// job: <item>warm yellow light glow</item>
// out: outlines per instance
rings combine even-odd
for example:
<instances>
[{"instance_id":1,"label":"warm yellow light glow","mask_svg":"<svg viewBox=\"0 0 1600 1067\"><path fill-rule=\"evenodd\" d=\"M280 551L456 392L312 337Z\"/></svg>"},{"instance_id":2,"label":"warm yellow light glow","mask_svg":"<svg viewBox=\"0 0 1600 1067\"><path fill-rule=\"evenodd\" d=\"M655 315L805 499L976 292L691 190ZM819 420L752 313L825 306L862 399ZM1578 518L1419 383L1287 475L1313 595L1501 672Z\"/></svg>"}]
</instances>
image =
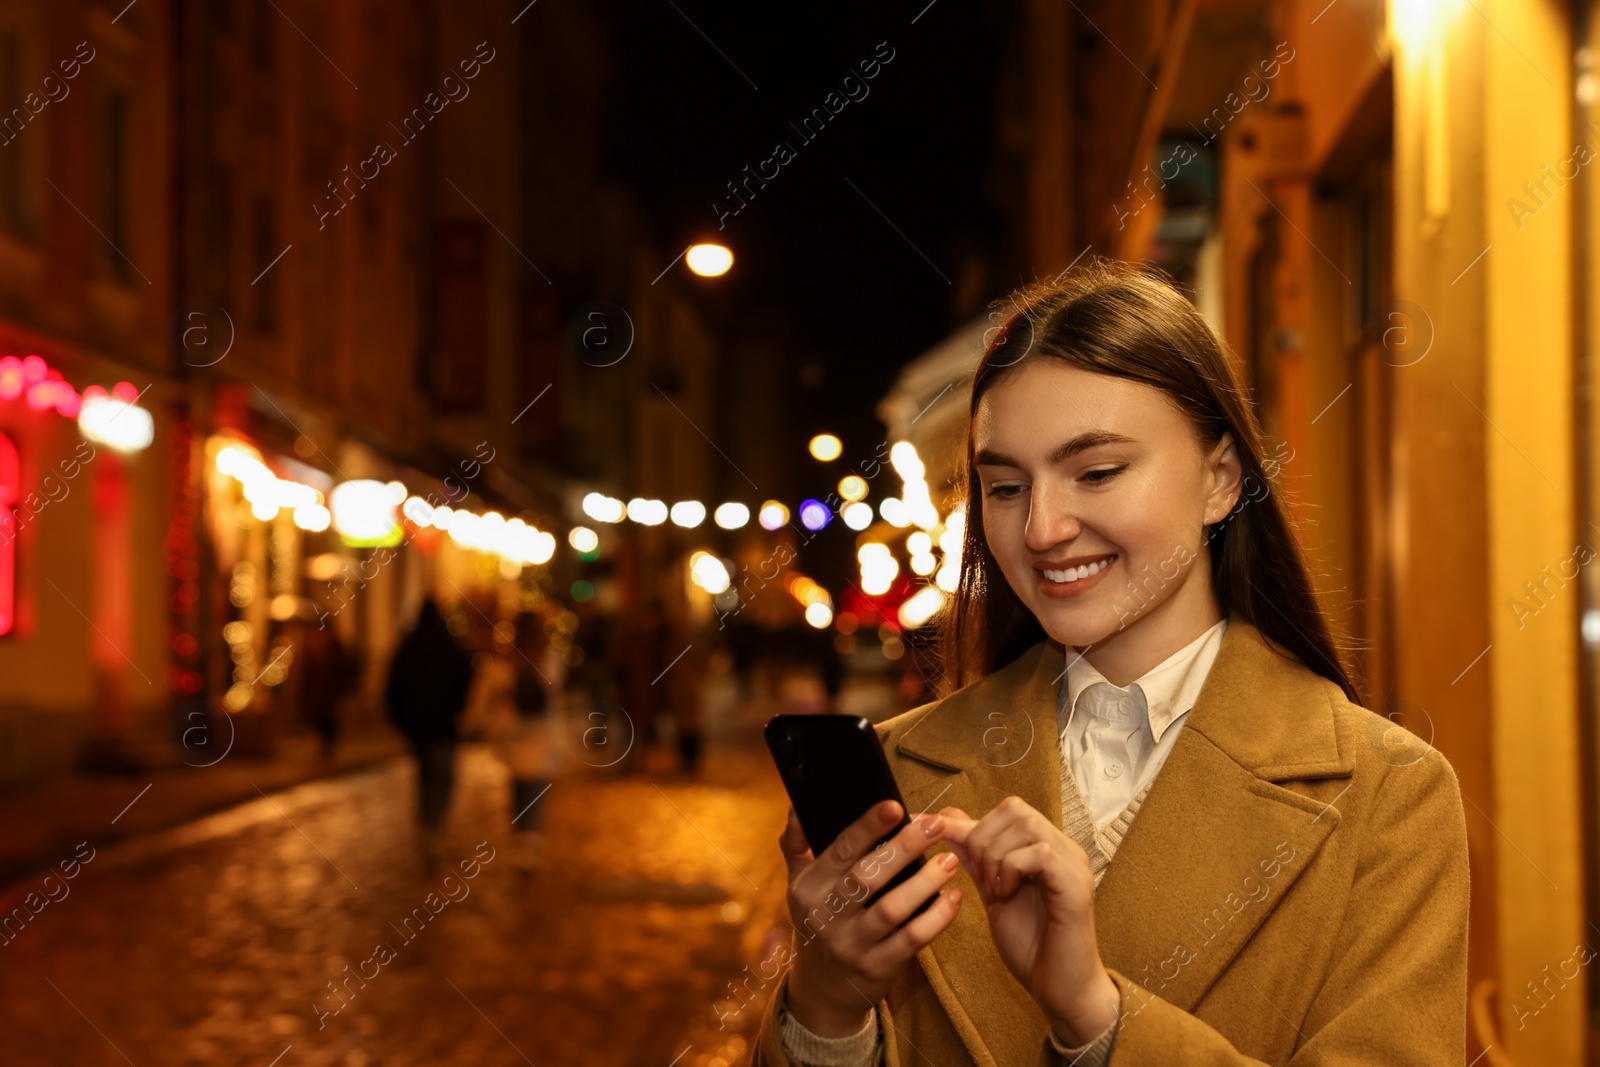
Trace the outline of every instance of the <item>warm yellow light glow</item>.
<instances>
[{"instance_id":1,"label":"warm yellow light glow","mask_svg":"<svg viewBox=\"0 0 1600 1067\"><path fill-rule=\"evenodd\" d=\"M328 500L333 508L333 528L349 541L379 541L395 533L395 507L398 503L392 486L366 478L358 478L353 482L342 482L333 487L333 494Z\"/></svg>"},{"instance_id":2,"label":"warm yellow light glow","mask_svg":"<svg viewBox=\"0 0 1600 1067\"><path fill-rule=\"evenodd\" d=\"M818 603L831 604L831 596L825 589L809 577L802 575L794 575L788 586L790 594L803 605L809 605Z\"/></svg>"},{"instance_id":3,"label":"warm yellow light glow","mask_svg":"<svg viewBox=\"0 0 1600 1067\"><path fill-rule=\"evenodd\" d=\"M301 529L313 532L319 532L327 529L331 522L331 512L325 507L318 504L303 504L294 508L292 515L295 525Z\"/></svg>"},{"instance_id":4,"label":"warm yellow light glow","mask_svg":"<svg viewBox=\"0 0 1600 1067\"><path fill-rule=\"evenodd\" d=\"M833 613L828 604L820 602L813 602L805 608L805 619L808 624L817 629L825 629L832 623Z\"/></svg>"},{"instance_id":5,"label":"warm yellow light glow","mask_svg":"<svg viewBox=\"0 0 1600 1067\"><path fill-rule=\"evenodd\" d=\"M789 511L785 505L777 501L769 501L762 505L758 517L760 525L766 530L776 530L787 524L789 520Z\"/></svg>"},{"instance_id":6,"label":"warm yellow light glow","mask_svg":"<svg viewBox=\"0 0 1600 1067\"><path fill-rule=\"evenodd\" d=\"M890 451L890 460L893 467L903 480L912 481L924 478L925 468L914 445L908 441L901 441L894 444Z\"/></svg>"},{"instance_id":7,"label":"warm yellow light glow","mask_svg":"<svg viewBox=\"0 0 1600 1067\"><path fill-rule=\"evenodd\" d=\"M697 551L691 556L690 567L690 576L694 582L708 593L715 595L725 592L731 584L731 579L726 567L719 558L705 551Z\"/></svg>"},{"instance_id":8,"label":"warm yellow light glow","mask_svg":"<svg viewBox=\"0 0 1600 1067\"><path fill-rule=\"evenodd\" d=\"M1442 6L1438 0L1393 0L1389 5L1391 32L1408 54L1414 56L1426 44L1431 24Z\"/></svg>"},{"instance_id":9,"label":"warm yellow light glow","mask_svg":"<svg viewBox=\"0 0 1600 1067\"><path fill-rule=\"evenodd\" d=\"M586 527L578 526L572 528L568 536L569 544L580 553L587 553L595 551L600 543L596 532Z\"/></svg>"},{"instance_id":10,"label":"warm yellow light glow","mask_svg":"<svg viewBox=\"0 0 1600 1067\"><path fill-rule=\"evenodd\" d=\"M153 442L154 430L153 417L148 410L115 397L96 394L83 397L78 416L78 426L86 438L123 452L136 452L149 446Z\"/></svg>"},{"instance_id":11,"label":"warm yellow light glow","mask_svg":"<svg viewBox=\"0 0 1600 1067\"><path fill-rule=\"evenodd\" d=\"M705 243L691 246L686 253L686 262L692 272L705 277L716 277L726 274L733 262L733 255L730 249L722 245Z\"/></svg>"},{"instance_id":12,"label":"warm yellow light glow","mask_svg":"<svg viewBox=\"0 0 1600 1067\"><path fill-rule=\"evenodd\" d=\"M663 501L656 499L634 498L627 504L627 517L634 522L650 526L660 525L668 519L669 508Z\"/></svg>"},{"instance_id":13,"label":"warm yellow light glow","mask_svg":"<svg viewBox=\"0 0 1600 1067\"><path fill-rule=\"evenodd\" d=\"M861 590L870 596L881 595L889 591L899 571L898 563L886 550L882 553L861 558Z\"/></svg>"},{"instance_id":14,"label":"warm yellow light glow","mask_svg":"<svg viewBox=\"0 0 1600 1067\"><path fill-rule=\"evenodd\" d=\"M679 527L688 528L698 527L704 520L706 513L705 506L698 501L679 501L671 506L670 515L672 522Z\"/></svg>"},{"instance_id":15,"label":"warm yellow light glow","mask_svg":"<svg viewBox=\"0 0 1600 1067\"><path fill-rule=\"evenodd\" d=\"M599 492L591 492L583 498L582 507L586 515L597 522L616 523L622 521L626 512L625 506L621 500L609 497Z\"/></svg>"},{"instance_id":16,"label":"warm yellow light glow","mask_svg":"<svg viewBox=\"0 0 1600 1067\"><path fill-rule=\"evenodd\" d=\"M848 475L839 482L838 489L839 495L846 501L854 502L863 500L868 495L868 484L865 479L857 475Z\"/></svg>"},{"instance_id":17,"label":"warm yellow light glow","mask_svg":"<svg viewBox=\"0 0 1600 1067\"><path fill-rule=\"evenodd\" d=\"M852 530L861 531L865 530L873 524L874 513L870 504L858 501L847 505L840 513L847 526Z\"/></svg>"},{"instance_id":18,"label":"warm yellow light glow","mask_svg":"<svg viewBox=\"0 0 1600 1067\"><path fill-rule=\"evenodd\" d=\"M750 515L749 509L745 504L734 502L727 502L717 507L714 515L716 524L721 528L730 530L739 529L748 523Z\"/></svg>"},{"instance_id":19,"label":"warm yellow light glow","mask_svg":"<svg viewBox=\"0 0 1600 1067\"><path fill-rule=\"evenodd\" d=\"M403 515L416 526L425 527L432 525L435 512L432 506L420 497L411 496L403 504L401 510Z\"/></svg>"},{"instance_id":20,"label":"warm yellow light glow","mask_svg":"<svg viewBox=\"0 0 1600 1067\"><path fill-rule=\"evenodd\" d=\"M944 606L945 596L937 586L925 586L910 597L899 608L898 617L902 627L906 629L914 629L928 622Z\"/></svg>"},{"instance_id":21,"label":"warm yellow light glow","mask_svg":"<svg viewBox=\"0 0 1600 1067\"><path fill-rule=\"evenodd\" d=\"M837 459L842 452L842 443L837 436L829 433L815 435L809 442L809 453L819 461L827 462Z\"/></svg>"}]
</instances>

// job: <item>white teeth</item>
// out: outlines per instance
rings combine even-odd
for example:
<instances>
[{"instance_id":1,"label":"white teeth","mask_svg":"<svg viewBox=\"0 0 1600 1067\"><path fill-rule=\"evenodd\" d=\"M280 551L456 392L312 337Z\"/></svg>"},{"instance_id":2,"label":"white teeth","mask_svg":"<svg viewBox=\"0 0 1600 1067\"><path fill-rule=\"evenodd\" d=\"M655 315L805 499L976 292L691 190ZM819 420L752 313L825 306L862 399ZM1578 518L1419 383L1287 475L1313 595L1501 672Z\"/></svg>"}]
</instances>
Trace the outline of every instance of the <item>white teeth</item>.
<instances>
[{"instance_id":1,"label":"white teeth","mask_svg":"<svg viewBox=\"0 0 1600 1067\"><path fill-rule=\"evenodd\" d=\"M1062 583L1074 582L1100 572L1106 568L1116 559L1114 555L1096 563L1060 570L1042 570L1043 575L1053 582Z\"/></svg>"}]
</instances>

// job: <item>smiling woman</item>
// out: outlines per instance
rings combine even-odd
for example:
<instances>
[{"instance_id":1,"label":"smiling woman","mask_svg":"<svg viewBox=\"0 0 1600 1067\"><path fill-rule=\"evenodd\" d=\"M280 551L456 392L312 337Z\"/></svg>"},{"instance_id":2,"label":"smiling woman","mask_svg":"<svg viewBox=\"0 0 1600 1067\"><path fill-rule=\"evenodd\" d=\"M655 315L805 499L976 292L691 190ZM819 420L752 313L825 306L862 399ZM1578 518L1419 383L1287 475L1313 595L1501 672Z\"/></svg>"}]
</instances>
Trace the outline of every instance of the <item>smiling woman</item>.
<instances>
[{"instance_id":1,"label":"smiling woman","mask_svg":"<svg viewBox=\"0 0 1600 1067\"><path fill-rule=\"evenodd\" d=\"M1176 287L1139 267L1102 261L1012 296L1015 311L973 377L965 559L969 559L946 632L947 676L964 684L987 674L1046 636L1081 648L1097 641L1097 663L1109 657L1120 675L1138 659L1131 646L1163 646L1206 618L1215 623L1233 610L1359 702L1358 689L1346 673L1312 593L1311 579L1277 496L1227 521L1247 485L1270 485L1268 453L1237 371L1204 319ZM1152 588L1147 568L1169 568L1173 556L1204 554L1208 567L1185 567L1178 580ZM1104 576L1089 584L1052 581L1046 571L1102 563ZM1142 615L1139 632L1122 634L1121 618Z\"/></svg>"},{"instance_id":2,"label":"smiling woman","mask_svg":"<svg viewBox=\"0 0 1600 1067\"><path fill-rule=\"evenodd\" d=\"M907 810L920 812L892 837L895 858L867 872L862 862L903 816L897 802L880 803L815 856L792 813L780 841L790 872L790 915L804 915L850 878L876 889L932 848L940 853L869 907L852 903L795 953L756 1048L755 1064L1021 1064L1130 1065L1460 1064L1465 1046L1469 879L1464 808L1454 769L1423 741L1365 709L1319 607L1280 494L1250 494L1275 471L1235 364L1199 313L1170 281L1140 266L1097 260L1015 294L972 379L963 573L945 625L947 672L962 688L877 727ZM1021 757L989 747L996 714L1027 716L1029 742Z\"/></svg>"}]
</instances>

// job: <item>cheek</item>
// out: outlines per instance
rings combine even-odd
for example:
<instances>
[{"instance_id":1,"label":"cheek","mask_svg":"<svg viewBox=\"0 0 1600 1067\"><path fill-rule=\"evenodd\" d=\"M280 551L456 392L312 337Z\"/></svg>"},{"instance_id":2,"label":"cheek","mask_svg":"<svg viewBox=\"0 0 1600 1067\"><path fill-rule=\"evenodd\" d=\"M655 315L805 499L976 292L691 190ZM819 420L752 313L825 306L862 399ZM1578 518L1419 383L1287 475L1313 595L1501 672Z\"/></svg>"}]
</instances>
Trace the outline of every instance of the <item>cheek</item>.
<instances>
[{"instance_id":1,"label":"cheek","mask_svg":"<svg viewBox=\"0 0 1600 1067\"><path fill-rule=\"evenodd\" d=\"M1014 575L1018 568L1025 566L1025 545L1027 513L1025 506L1011 506L1002 508L986 507L983 516L983 533L991 553L1005 574Z\"/></svg>"}]
</instances>

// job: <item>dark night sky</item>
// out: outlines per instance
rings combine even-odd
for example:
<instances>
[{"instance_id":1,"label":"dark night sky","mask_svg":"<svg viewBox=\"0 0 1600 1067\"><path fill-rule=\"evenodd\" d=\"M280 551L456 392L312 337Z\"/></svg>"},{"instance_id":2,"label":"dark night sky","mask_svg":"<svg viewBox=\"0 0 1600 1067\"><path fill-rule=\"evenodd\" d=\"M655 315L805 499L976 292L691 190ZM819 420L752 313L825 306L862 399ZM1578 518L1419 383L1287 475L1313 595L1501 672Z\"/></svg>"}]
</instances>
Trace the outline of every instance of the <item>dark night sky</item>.
<instances>
[{"instance_id":1,"label":"dark night sky","mask_svg":"<svg viewBox=\"0 0 1600 1067\"><path fill-rule=\"evenodd\" d=\"M705 0L636 0L610 15L622 59L612 167L642 197L662 248L680 248L696 239L720 239L735 249L736 263L724 298L709 304L713 326L724 338L771 327L774 314L795 343L798 366L815 359L825 372L808 397L814 415L851 434L881 433L870 411L900 366L951 331L953 286L965 246L975 247L992 260L1002 247L1002 217L988 187L993 158L996 80L1010 37L1011 4L955 0L777 5ZM861 100L849 102L810 143L792 128L867 59L894 49ZM719 234L713 200L734 205L723 184L769 157L780 139L797 153Z\"/></svg>"}]
</instances>

